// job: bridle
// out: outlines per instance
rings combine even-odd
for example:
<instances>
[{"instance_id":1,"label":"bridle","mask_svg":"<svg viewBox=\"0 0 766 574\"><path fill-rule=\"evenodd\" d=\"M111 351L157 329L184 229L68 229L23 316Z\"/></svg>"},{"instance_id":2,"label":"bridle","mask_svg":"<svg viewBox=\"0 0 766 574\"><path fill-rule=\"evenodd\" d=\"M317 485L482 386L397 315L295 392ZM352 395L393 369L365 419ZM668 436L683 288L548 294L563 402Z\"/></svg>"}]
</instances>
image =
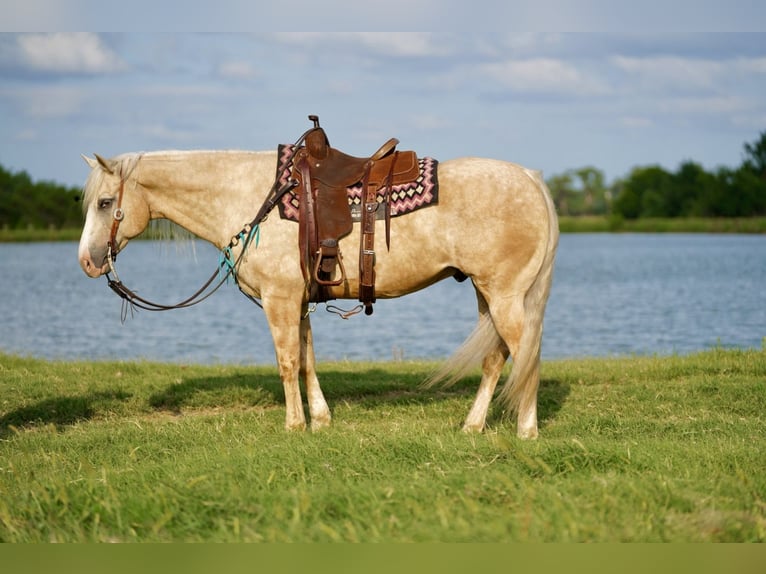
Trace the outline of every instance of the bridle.
<instances>
[{"instance_id":1,"label":"bridle","mask_svg":"<svg viewBox=\"0 0 766 574\"><path fill-rule=\"evenodd\" d=\"M218 267L200 289L189 297L175 304L168 305L153 302L140 296L123 284L118 275L115 266L116 258L119 251L116 241L116 237L119 227L125 216L122 204L125 182L129 174L121 177L116 206L112 215L113 220L107 247L107 260L110 270L105 274L110 288L123 299L121 318L125 320L129 308L131 312L136 308L152 311L162 311L190 307L207 299L232 277L237 281L237 270L248 248L254 240L257 246L260 234L260 225L285 194L299 184L293 178L280 187L278 177L275 181L264 202L253 220L244 226L221 251ZM242 249L236 259L233 258L233 250L242 243ZM259 300L242 291L250 300L260 306ZM217 277L219 281L211 288Z\"/></svg>"},{"instance_id":2,"label":"bridle","mask_svg":"<svg viewBox=\"0 0 766 574\"><path fill-rule=\"evenodd\" d=\"M113 263L116 259L117 254L119 250L116 244L116 237L120 224L124 218L124 212L121 206L124 190L125 181L126 177L121 176L119 189L117 199L117 205L113 211L112 215L113 219L109 240L107 243L107 256L110 265L110 269L116 274L114 270Z\"/></svg>"},{"instance_id":3,"label":"bridle","mask_svg":"<svg viewBox=\"0 0 766 574\"><path fill-rule=\"evenodd\" d=\"M221 250L218 267L200 289L184 300L170 305L155 303L140 296L123 284L116 271L115 264L119 250L116 240L119 227L125 216L122 206L125 184L136 165L124 175L120 174L120 185L117 197L117 203L112 215L113 220L107 247L107 260L110 270L105 274L110 288L123 299L121 318L125 320L129 308L131 312L136 308L152 311L163 311L189 307L204 301L219 289L232 276L239 287L237 271L250 244L255 241L257 247L260 232L260 225L285 194L298 185L297 180L290 179L280 187L278 173L267 196L253 220L245 225L239 232L232 237L228 245ZM294 143L294 148L298 147L315 128L310 128ZM263 306L256 298L244 292L240 285L240 291L259 306ZM233 250L242 243L242 248L236 259L233 258ZM217 277L219 281L212 287ZM114 280L109 276L114 274Z\"/></svg>"}]
</instances>

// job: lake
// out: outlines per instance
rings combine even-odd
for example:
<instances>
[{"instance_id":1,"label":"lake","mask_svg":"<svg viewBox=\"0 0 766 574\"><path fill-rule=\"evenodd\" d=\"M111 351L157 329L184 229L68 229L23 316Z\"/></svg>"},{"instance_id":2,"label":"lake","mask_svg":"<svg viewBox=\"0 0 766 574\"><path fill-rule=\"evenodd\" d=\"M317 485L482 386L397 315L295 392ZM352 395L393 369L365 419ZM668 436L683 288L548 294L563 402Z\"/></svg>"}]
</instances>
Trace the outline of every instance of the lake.
<instances>
[{"instance_id":1,"label":"lake","mask_svg":"<svg viewBox=\"0 0 766 574\"><path fill-rule=\"evenodd\" d=\"M543 359L581 357L687 353L716 347L762 348L766 328L766 235L658 234L562 234L545 323ZM243 296L232 282L197 307L159 313L140 311L121 324L121 300L107 287L106 279L88 279L78 267L76 243L0 244L0 351L50 359L145 359L180 363L275 364L274 351L264 313ZM380 360L448 357L470 332L476 319L476 304L472 285L448 279L423 291L395 300L379 301L371 318L361 314L344 321L320 305L312 316L317 360ZM210 245L199 241L182 246L137 240L119 258L119 274L124 283L143 296L162 303L174 303L194 293L216 266L218 254ZM354 302L335 302L350 309Z\"/></svg>"}]
</instances>

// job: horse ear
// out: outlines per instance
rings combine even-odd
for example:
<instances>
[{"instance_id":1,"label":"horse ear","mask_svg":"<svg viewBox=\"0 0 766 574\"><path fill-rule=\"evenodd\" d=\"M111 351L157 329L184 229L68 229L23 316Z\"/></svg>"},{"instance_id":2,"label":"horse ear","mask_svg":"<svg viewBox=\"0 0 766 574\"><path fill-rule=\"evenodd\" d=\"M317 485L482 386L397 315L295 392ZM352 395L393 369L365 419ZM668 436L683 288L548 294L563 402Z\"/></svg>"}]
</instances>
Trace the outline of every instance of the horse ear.
<instances>
[{"instance_id":1,"label":"horse ear","mask_svg":"<svg viewBox=\"0 0 766 574\"><path fill-rule=\"evenodd\" d=\"M98 164L97 160L88 157L83 154L81 154L81 156L86 163L88 164L91 169L95 169L98 165Z\"/></svg>"},{"instance_id":2,"label":"horse ear","mask_svg":"<svg viewBox=\"0 0 766 574\"><path fill-rule=\"evenodd\" d=\"M114 162L105 159L99 155L94 153L94 155L98 163L106 172L110 174L114 174Z\"/></svg>"}]
</instances>

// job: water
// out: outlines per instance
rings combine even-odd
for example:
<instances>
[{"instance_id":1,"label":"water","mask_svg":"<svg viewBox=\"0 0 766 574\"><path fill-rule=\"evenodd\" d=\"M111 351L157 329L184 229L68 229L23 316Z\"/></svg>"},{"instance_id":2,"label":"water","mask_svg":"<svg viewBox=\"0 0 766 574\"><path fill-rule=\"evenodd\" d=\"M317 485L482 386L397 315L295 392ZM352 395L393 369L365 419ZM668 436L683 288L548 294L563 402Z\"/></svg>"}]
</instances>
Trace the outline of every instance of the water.
<instances>
[{"instance_id":1,"label":"water","mask_svg":"<svg viewBox=\"0 0 766 574\"><path fill-rule=\"evenodd\" d=\"M766 328L766 237L740 235L566 234L561 237L553 288L546 315L543 358L685 353L718 346L761 348ZM53 359L143 359L188 363L275 364L274 351L264 313L240 294L235 285L226 285L210 299L193 308L157 313L142 311L120 324L121 301L102 280L87 279L78 266L75 243L37 243L29 244L0 244L0 351ZM468 336L475 322L476 304L470 281L459 284L451 279L397 300L379 301L371 318L360 315L345 321L319 307L312 317L318 360L388 360L394 358L444 358ZM174 245L134 241L119 259L122 282L149 299L171 304L187 297L205 281L217 263L217 252L203 241L179 255Z\"/></svg>"}]
</instances>

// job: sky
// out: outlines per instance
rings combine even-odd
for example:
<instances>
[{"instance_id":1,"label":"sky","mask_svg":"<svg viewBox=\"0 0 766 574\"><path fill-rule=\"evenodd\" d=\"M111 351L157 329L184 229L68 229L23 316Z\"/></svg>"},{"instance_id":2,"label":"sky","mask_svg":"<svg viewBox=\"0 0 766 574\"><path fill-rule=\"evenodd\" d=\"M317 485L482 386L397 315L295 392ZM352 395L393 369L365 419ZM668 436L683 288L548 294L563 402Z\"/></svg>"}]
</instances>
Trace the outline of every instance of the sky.
<instances>
[{"instance_id":1,"label":"sky","mask_svg":"<svg viewBox=\"0 0 766 574\"><path fill-rule=\"evenodd\" d=\"M278 144L292 142L309 127L308 114L318 114L333 146L356 156L369 155L392 136L400 140L399 149L411 149L443 161L457 156L490 156L541 170L548 177L590 165L604 172L608 182L628 175L634 166L659 165L671 171L690 159L710 170L741 165L744 144L756 141L766 129L766 34L761 32L699 32L704 20L685 30L544 32L507 31L457 32L292 32L288 33L72 32L0 33L0 165L14 171L26 170L32 178L81 187L89 170L79 154L111 156L125 152L170 149L275 149ZM747 16L722 27L751 30ZM766 18L765 9L757 2L752 9ZM19 5L35 7L42 0L30 0ZM56 28L53 21L32 29ZM65 21L61 31L78 23Z\"/></svg>"}]
</instances>

